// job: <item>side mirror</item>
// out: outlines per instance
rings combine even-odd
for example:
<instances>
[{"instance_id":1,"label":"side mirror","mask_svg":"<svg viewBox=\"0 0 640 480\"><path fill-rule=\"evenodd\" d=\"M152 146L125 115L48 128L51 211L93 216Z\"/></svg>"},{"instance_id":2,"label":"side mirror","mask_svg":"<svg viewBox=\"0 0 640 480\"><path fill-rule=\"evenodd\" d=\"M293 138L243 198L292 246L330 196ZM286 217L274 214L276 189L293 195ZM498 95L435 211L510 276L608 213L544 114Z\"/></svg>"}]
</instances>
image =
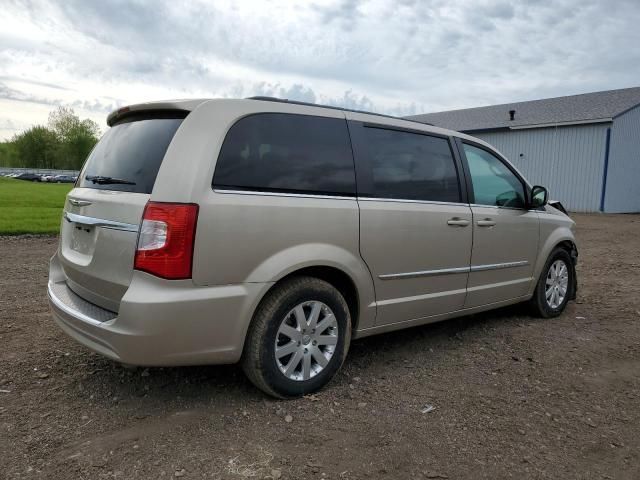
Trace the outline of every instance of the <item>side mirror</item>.
<instances>
[{"instance_id":1,"label":"side mirror","mask_svg":"<svg viewBox=\"0 0 640 480\"><path fill-rule=\"evenodd\" d=\"M541 186L533 186L531 192L531 208L538 208L542 207L547 204L548 198L548 192L546 188Z\"/></svg>"}]
</instances>

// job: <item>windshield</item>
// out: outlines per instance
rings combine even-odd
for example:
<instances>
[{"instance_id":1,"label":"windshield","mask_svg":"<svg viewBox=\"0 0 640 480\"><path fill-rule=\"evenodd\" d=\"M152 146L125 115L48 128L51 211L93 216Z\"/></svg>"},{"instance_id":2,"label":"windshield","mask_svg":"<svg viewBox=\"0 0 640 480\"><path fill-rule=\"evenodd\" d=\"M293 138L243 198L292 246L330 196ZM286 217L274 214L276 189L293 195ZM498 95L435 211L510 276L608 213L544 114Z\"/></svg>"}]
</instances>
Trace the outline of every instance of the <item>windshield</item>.
<instances>
[{"instance_id":1,"label":"windshield","mask_svg":"<svg viewBox=\"0 0 640 480\"><path fill-rule=\"evenodd\" d=\"M90 154L80 175L78 186L84 188L111 190L151 194L161 164L168 147L176 131L182 122L184 118L152 118L131 121L118 124L109 129L101 139Z\"/></svg>"}]
</instances>

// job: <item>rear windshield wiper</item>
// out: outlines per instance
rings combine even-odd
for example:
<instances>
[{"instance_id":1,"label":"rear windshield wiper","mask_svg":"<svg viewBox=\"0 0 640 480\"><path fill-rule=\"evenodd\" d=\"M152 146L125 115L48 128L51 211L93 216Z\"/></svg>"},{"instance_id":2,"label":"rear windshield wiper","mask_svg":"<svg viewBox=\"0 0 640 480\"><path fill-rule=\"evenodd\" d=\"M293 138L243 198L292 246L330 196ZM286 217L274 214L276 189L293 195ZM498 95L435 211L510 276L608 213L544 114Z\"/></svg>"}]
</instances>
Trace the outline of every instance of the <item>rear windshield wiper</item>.
<instances>
[{"instance_id":1,"label":"rear windshield wiper","mask_svg":"<svg viewBox=\"0 0 640 480\"><path fill-rule=\"evenodd\" d=\"M129 181L124 179L122 179L106 176L86 176L85 178L95 184L105 185L108 184L119 184L132 185L136 185L136 182Z\"/></svg>"}]
</instances>

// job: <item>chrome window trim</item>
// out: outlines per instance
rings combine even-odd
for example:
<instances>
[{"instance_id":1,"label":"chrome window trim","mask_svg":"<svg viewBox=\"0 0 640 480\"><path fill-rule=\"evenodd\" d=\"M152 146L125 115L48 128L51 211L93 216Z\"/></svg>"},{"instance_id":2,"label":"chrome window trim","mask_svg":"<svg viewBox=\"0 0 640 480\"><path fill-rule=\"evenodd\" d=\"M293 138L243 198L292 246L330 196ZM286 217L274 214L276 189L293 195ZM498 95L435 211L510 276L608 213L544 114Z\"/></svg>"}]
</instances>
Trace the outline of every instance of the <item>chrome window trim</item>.
<instances>
[{"instance_id":1,"label":"chrome window trim","mask_svg":"<svg viewBox=\"0 0 640 480\"><path fill-rule=\"evenodd\" d=\"M531 212L546 213L542 210L536 209L530 209L513 207L509 207L490 205L477 204L473 203L474 204L469 204L470 207L478 207L491 208L498 209L513 210L527 212Z\"/></svg>"},{"instance_id":2,"label":"chrome window trim","mask_svg":"<svg viewBox=\"0 0 640 480\"><path fill-rule=\"evenodd\" d=\"M444 275L464 273L468 273L486 271L501 269L512 268L529 265L529 261L515 261L496 264L490 264L467 267L461 267L431 270L412 272L379 275L378 278L382 280L391 280L400 279L415 278L439 275Z\"/></svg>"},{"instance_id":3,"label":"chrome window trim","mask_svg":"<svg viewBox=\"0 0 640 480\"><path fill-rule=\"evenodd\" d=\"M278 192L274 192L254 190L243 190L225 189L217 187L213 189L214 193L225 194L229 194L263 196L289 197L306 198L328 199L349 200L355 200L356 196L343 196L327 194L308 194L298 193Z\"/></svg>"},{"instance_id":4,"label":"chrome window trim","mask_svg":"<svg viewBox=\"0 0 640 480\"><path fill-rule=\"evenodd\" d=\"M408 203L429 204L440 205L463 206L469 206L469 203L455 202L449 202L433 201L425 200L405 199L401 199L381 197L357 197L358 201L378 201L385 202Z\"/></svg>"},{"instance_id":5,"label":"chrome window trim","mask_svg":"<svg viewBox=\"0 0 640 480\"><path fill-rule=\"evenodd\" d=\"M538 211L524 208L514 207L499 206L493 205L487 205L472 203L474 204L469 204L469 206L474 207L481 207L499 209L515 210L520 211Z\"/></svg>"},{"instance_id":6,"label":"chrome window trim","mask_svg":"<svg viewBox=\"0 0 640 480\"><path fill-rule=\"evenodd\" d=\"M353 196L343 196L328 194L310 194L283 192L275 192L255 190L246 190L226 189L217 187L213 189L213 193L226 194L268 196L287 197L310 198L327 199L354 200L371 202L376 201L385 202L408 203L459 206L480 207L515 210L530 211L539 211L537 210L530 210L518 208L466 203L462 202L446 202L426 200L407 199L379 197Z\"/></svg>"},{"instance_id":7,"label":"chrome window trim","mask_svg":"<svg viewBox=\"0 0 640 480\"><path fill-rule=\"evenodd\" d=\"M66 221L83 225L88 225L101 228L125 231L134 232L138 233L139 226L135 224L124 223L81 215L64 211L64 217Z\"/></svg>"}]
</instances>

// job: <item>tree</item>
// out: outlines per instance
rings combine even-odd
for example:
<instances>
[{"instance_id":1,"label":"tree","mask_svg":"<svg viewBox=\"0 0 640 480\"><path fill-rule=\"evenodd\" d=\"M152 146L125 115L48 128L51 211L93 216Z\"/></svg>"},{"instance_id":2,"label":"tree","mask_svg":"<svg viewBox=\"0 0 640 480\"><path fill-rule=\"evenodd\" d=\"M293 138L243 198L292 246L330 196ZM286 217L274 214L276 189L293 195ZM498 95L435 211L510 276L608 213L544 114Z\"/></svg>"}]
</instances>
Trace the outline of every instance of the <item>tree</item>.
<instances>
[{"instance_id":1,"label":"tree","mask_svg":"<svg viewBox=\"0 0 640 480\"><path fill-rule=\"evenodd\" d=\"M15 135L10 142L0 143L0 165L5 166L79 170L93 147L97 143L100 132L98 125L90 119L81 120L70 107L59 107L49 114L48 126L35 126L21 133Z\"/></svg>"},{"instance_id":2,"label":"tree","mask_svg":"<svg viewBox=\"0 0 640 480\"><path fill-rule=\"evenodd\" d=\"M57 107L59 108L49 114L48 124L49 128L56 136L58 143L58 150L56 155L59 161L59 168L76 169L80 169L84 161L97 141L100 133L100 129L96 122L89 119L82 120L74 113L73 109L66 107Z\"/></svg>"},{"instance_id":3,"label":"tree","mask_svg":"<svg viewBox=\"0 0 640 480\"><path fill-rule=\"evenodd\" d=\"M48 127L62 140L72 137L80 131L90 136L97 138L100 134L100 130L97 123L89 119L82 120L77 116L72 108L60 106L49 114L48 121Z\"/></svg>"},{"instance_id":4,"label":"tree","mask_svg":"<svg viewBox=\"0 0 640 480\"><path fill-rule=\"evenodd\" d=\"M18 165L19 161L19 157L14 143L10 141L5 142L0 142L0 167L9 167Z\"/></svg>"},{"instance_id":5,"label":"tree","mask_svg":"<svg viewBox=\"0 0 640 480\"><path fill-rule=\"evenodd\" d=\"M14 166L38 168L61 168L56 165L57 146L57 140L55 134L45 127L41 126L35 126L15 136L11 139L17 154L18 164Z\"/></svg>"}]
</instances>

